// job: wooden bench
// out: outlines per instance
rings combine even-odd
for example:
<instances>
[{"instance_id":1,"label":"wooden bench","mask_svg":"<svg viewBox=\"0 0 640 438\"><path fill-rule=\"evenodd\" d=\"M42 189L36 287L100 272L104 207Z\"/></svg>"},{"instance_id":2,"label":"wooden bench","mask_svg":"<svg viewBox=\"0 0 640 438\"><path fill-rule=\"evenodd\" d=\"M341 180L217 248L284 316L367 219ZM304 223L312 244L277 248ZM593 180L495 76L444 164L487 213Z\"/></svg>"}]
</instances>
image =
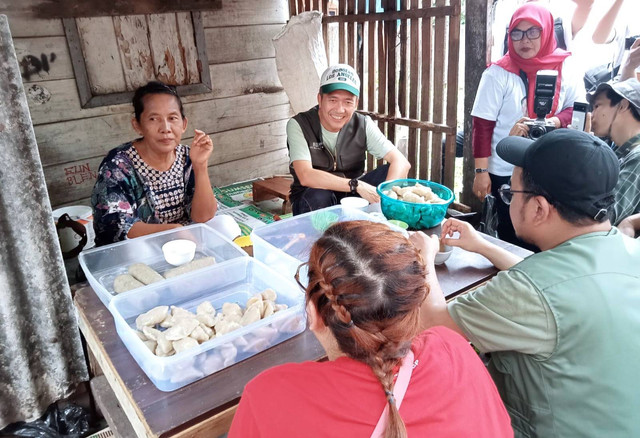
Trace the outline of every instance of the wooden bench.
<instances>
[{"instance_id":1,"label":"wooden bench","mask_svg":"<svg viewBox=\"0 0 640 438\"><path fill-rule=\"evenodd\" d=\"M253 200L255 202L276 198L279 198L283 200L282 210L282 214L285 214L289 205L289 197L290 187L292 183L292 179L284 177L273 177L262 180L253 182L252 188Z\"/></svg>"}]
</instances>

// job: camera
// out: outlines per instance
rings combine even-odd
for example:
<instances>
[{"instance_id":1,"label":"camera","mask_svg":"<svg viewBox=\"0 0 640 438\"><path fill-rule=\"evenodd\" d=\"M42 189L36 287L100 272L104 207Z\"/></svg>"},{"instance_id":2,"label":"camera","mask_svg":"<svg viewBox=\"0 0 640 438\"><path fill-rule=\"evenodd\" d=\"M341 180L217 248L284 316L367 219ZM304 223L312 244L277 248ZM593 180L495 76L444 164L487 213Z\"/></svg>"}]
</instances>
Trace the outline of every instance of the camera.
<instances>
[{"instance_id":1,"label":"camera","mask_svg":"<svg viewBox=\"0 0 640 438\"><path fill-rule=\"evenodd\" d=\"M558 74L557 70L539 70L536 75L536 81L534 93L534 111L536 115L536 120L524 122L529 128L528 137L534 140L555 129L555 124L545 119L545 116L550 113L552 108Z\"/></svg>"},{"instance_id":2,"label":"camera","mask_svg":"<svg viewBox=\"0 0 640 438\"><path fill-rule=\"evenodd\" d=\"M631 36L626 38L625 41L625 50L630 50L630 49L635 42L640 36L640 35L634 35L636 36Z\"/></svg>"}]
</instances>

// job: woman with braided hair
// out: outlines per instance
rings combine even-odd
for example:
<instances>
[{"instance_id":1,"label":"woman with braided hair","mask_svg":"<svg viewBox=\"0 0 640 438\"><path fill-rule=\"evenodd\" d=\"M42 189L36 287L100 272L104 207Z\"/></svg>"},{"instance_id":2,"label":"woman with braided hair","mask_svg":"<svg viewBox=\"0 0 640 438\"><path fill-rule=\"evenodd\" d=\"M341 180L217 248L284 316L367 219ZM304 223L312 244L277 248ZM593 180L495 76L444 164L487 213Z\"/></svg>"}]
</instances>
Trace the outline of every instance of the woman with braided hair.
<instances>
[{"instance_id":1,"label":"woman with braided hair","mask_svg":"<svg viewBox=\"0 0 640 438\"><path fill-rule=\"evenodd\" d=\"M466 437L513 437L509 417L490 377L472 348L460 335L441 326L421 332L420 307L428 293L425 261L414 245L400 233L390 231L386 225L363 221L339 222L331 226L313 246L308 264L310 282L305 290L309 326L326 352L329 361L282 365L263 372L246 385L230 431L229 437Z\"/></svg>"}]
</instances>

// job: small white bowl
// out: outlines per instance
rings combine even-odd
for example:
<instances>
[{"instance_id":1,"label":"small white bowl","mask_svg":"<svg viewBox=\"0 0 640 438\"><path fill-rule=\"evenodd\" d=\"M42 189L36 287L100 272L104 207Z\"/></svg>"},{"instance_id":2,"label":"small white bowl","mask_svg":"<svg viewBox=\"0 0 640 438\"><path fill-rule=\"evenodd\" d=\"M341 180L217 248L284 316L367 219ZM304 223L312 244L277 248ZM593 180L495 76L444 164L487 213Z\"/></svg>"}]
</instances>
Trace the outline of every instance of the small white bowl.
<instances>
[{"instance_id":1,"label":"small white bowl","mask_svg":"<svg viewBox=\"0 0 640 438\"><path fill-rule=\"evenodd\" d=\"M177 239L166 243L161 247L166 261L173 266L178 266L192 261L195 255L196 243L190 240L182 239Z\"/></svg>"},{"instance_id":2,"label":"small white bowl","mask_svg":"<svg viewBox=\"0 0 640 438\"><path fill-rule=\"evenodd\" d=\"M352 196L348 196L350 197L345 197L341 199L340 203L345 207L354 208L359 209L365 211L369 205L369 203L366 199L358 197Z\"/></svg>"},{"instance_id":3,"label":"small white bowl","mask_svg":"<svg viewBox=\"0 0 640 438\"><path fill-rule=\"evenodd\" d=\"M446 245L444 245L444 247L445 251L438 252L435 257L434 264L437 265L443 264L451 255L453 251L453 247Z\"/></svg>"}]
</instances>

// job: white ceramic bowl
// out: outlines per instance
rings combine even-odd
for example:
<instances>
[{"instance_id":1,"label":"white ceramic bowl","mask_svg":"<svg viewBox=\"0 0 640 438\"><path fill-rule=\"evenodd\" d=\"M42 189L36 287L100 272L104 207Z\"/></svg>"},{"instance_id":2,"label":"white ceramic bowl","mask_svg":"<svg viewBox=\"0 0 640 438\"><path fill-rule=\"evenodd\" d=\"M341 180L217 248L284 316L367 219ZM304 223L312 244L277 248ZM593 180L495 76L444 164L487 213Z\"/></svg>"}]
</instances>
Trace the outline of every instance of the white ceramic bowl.
<instances>
[{"instance_id":1,"label":"white ceramic bowl","mask_svg":"<svg viewBox=\"0 0 640 438\"><path fill-rule=\"evenodd\" d=\"M446 245L444 245L444 247L445 251L441 251L436 254L434 264L437 265L443 264L451 255L453 251L453 247Z\"/></svg>"},{"instance_id":2,"label":"white ceramic bowl","mask_svg":"<svg viewBox=\"0 0 640 438\"><path fill-rule=\"evenodd\" d=\"M358 197L352 196L348 196L350 197L345 197L341 199L340 203L345 207L354 208L359 209L365 211L369 205L369 203L366 199Z\"/></svg>"},{"instance_id":3,"label":"white ceramic bowl","mask_svg":"<svg viewBox=\"0 0 640 438\"><path fill-rule=\"evenodd\" d=\"M166 243L161 247L166 261L171 265L178 266L192 261L195 255L196 243L190 240L182 239L177 239Z\"/></svg>"}]
</instances>

